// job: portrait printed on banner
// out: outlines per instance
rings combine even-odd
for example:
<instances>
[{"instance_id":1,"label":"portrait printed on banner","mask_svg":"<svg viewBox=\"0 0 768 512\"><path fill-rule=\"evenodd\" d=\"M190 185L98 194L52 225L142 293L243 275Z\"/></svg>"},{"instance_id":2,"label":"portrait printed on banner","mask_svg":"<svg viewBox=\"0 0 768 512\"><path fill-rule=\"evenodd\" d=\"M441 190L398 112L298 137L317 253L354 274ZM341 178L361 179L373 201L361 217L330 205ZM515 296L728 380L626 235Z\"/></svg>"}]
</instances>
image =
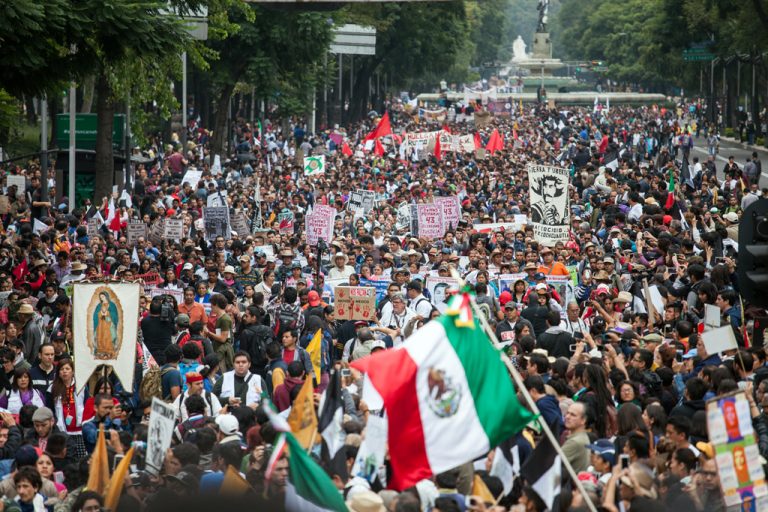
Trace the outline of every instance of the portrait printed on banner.
<instances>
[{"instance_id":1,"label":"portrait printed on banner","mask_svg":"<svg viewBox=\"0 0 768 512\"><path fill-rule=\"evenodd\" d=\"M123 330L124 314L122 305L119 298L109 286L101 286L93 294L87 310L87 335L86 339L89 350L95 359L102 360L113 360L117 358L121 348L123 339Z\"/></svg>"},{"instance_id":2,"label":"portrait printed on banner","mask_svg":"<svg viewBox=\"0 0 768 512\"><path fill-rule=\"evenodd\" d=\"M562 176L541 174L531 177L530 183L531 191L531 214L533 222L551 225L559 225L567 223L567 206L564 208L562 203L567 204L568 180Z\"/></svg>"}]
</instances>

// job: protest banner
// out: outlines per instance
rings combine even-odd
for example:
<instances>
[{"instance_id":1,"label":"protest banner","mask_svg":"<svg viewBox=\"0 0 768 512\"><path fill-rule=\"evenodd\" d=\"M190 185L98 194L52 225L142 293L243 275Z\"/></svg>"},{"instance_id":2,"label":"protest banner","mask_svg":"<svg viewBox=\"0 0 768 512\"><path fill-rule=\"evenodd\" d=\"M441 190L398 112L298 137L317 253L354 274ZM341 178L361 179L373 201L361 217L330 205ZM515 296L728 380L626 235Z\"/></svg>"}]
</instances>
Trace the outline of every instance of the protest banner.
<instances>
[{"instance_id":1,"label":"protest banner","mask_svg":"<svg viewBox=\"0 0 768 512\"><path fill-rule=\"evenodd\" d=\"M207 197L207 206L210 207L224 206L228 206L227 199L227 195L226 191L221 191L219 190L214 192Z\"/></svg>"},{"instance_id":2,"label":"protest banner","mask_svg":"<svg viewBox=\"0 0 768 512\"><path fill-rule=\"evenodd\" d=\"M10 174L6 176L6 181L7 187L16 186L17 188L16 197L23 197L26 191L26 178L23 176Z\"/></svg>"},{"instance_id":3,"label":"protest banner","mask_svg":"<svg viewBox=\"0 0 768 512\"><path fill-rule=\"evenodd\" d=\"M410 232L411 236L419 238L418 214L418 205L414 204L409 204L410 216Z\"/></svg>"},{"instance_id":4,"label":"protest banner","mask_svg":"<svg viewBox=\"0 0 768 512\"><path fill-rule=\"evenodd\" d=\"M550 166L529 164L527 168L530 186L531 219L534 231L534 236L537 242L545 246L553 247L558 241L568 241L570 215L568 190L569 180L569 169Z\"/></svg>"},{"instance_id":5,"label":"protest banner","mask_svg":"<svg viewBox=\"0 0 768 512\"><path fill-rule=\"evenodd\" d=\"M706 403L707 427L710 442L713 446L720 484L723 494L726 510L768 510L768 490L750 412L750 404L744 391L741 390L711 399Z\"/></svg>"},{"instance_id":6,"label":"protest banner","mask_svg":"<svg viewBox=\"0 0 768 512\"><path fill-rule=\"evenodd\" d=\"M352 212L355 217L366 215L369 212L375 207L375 192L366 190L358 189L352 193L348 202L348 211Z\"/></svg>"},{"instance_id":7,"label":"protest banner","mask_svg":"<svg viewBox=\"0 0 768 512\"><path fill-rule=\"evenodd\" d=\"M136 343L136 333L138 328L140 283L73 283L73 334L81 343L74 343L74 355L79 362L75 370L75 380L83 388L97 367L105 364L111 366L119 380L130 390L133 386Z\"/></svg>"},{"instance_id":8,"label":"protest banner","mask_svg":"<svg viewBox=\"0 0 768 512\"><path fill-rule=\"evenodd\" d=\"M241 211L237 211L230 216L230 221L232 230L237 233L239 237L243 238L247 237L250 232L249 230L248 223L245 213Z\"/></svg>"},{"instance_id":9,"label":"protest banner","mask_svg":"<svg viewBox=\"0 0 768 512\"><path fill-rule=\"evenodd\" d=\"M90 239L99 235L99 229L101 226L101 222L97 217L93 217L88 219L87 228L87 235Z\"/></svg>"},{"instance_id":10,"label":"protest banner","mask_svg":"<svg viewBox=\"0 0 768 512\"><path fill-rule=\"evenodd\" d=\"M434 122L441 123L445 121L447 116L447 111L445 108L441 108L433 110L423 109L425 108L420 108L418 111L419 118L425 121L430 122Z\"/></svg>"},{"instance_id":11,"label":"protest banner","mask_svg":"<svg viewBox=\"0 0 768 512\"><path fill-rule=\"evenodd\" d=\"M146 288L155 287L160 284L164 282L159 273L155 272L147 272L149 273L135 275L134 278L137 281L141 281Z\"/></svg>"},{"instance_id":12,"label":"protest banner","mask_svg":"<svg viewBox=\"0 0 768 512\"><path fill-rule=\"evenodd\" d=\"M511 231L516 232L524 229L524 227L515 223L504 222L500 223L493 223L475 224L471 226L472 232L477 233L486 233Z\"/></svg>"},{"instance_id":13,"label":"protest banner","mask_svg":"<svg viewBox=\"0 0 768 512\"><path fill-rule=\"evenodd\" d=\"M156 246L160 246L163 241L164 234L165 216L157 219L150 229L148 235L149 240L152 244Z\"/></svg>"},{"instance_id":14,"label":"protest banner","mask_svg":"<svg viewBox=\"0 0 768 512\"><path fill-rule=\"evenodd\" d=\"M180 241L183 236L183 219L166 218L164 229L164 236L167 240L171 240Z\"/></svg>"},{"instance_id":15,"label":"protest banner","mask_svg":"<svg viewBox=\"0 0 768 512\"><path fill-rule=\"evenodd\" d=\"M430 239L442 238L444 232L442 216L442 209L440 205L432 204L419 204L417 207L417 212L419 231L419 237Z\"/></svg>"},{"instance_id":16,"label":"protest banner","mask_svg":"<svg viewBox=\"0 0 768 512\"><path fill-rule=\"evenodd\" d=\"M498 289L500 293L507 291L514 294L514 283L520 280L526 281L527 277L527 273L515 273L513 274L500 274L497 279L498 279Z\"/></svg>"},{"instance_id":17,"label":"protest banner","mask_svg":"<svg viewBox=\"0 0 768 512\"><path fill-rule=\"evenodd\" d=\"M439 205L442 209L443 227L445 232L455 230L461 218L461 207L458 196L450 196L446 197L434 197L434 204Z\"/></svg>"},{"instance_id":18,"label":"protest banner","mask_svg":"<svg viewBox=\"0 0 768 512\"><path fill-rule=\"evenodd\" d=\"M294 216L293 212L287 211L278 214L277 217L278 227L278 231L282 234L289 234L289 235L294 233Z\"/></svg>"},{"instance_id":19,"label":"protest banner","mask_svg":"<svg viewBox=\"0 0 768 512\"><path fill-rule=\"evenodd\" d=\"M407 230L410 228L411 218L410 207L407 202L404 201L399 204L397 209L396 226L396 230Z\"/></svg>"},{"instance_id":20,"label":"protest banner","mask_svg":"<svg viewBox=\"0 0 768 512\"><path fill-rule=\"evenodd\" d=\"M326 207L324 208L316 208L311 214L307 216L305 224L307 243L311 246L316 247L320 239L329 244L333 239L333 232L335 216L336 211L332 208Z\"/></svg>"},{"instance_id":21,"label":"protest banner","mask_svg":"<svg viewBox=\"0 0 768 512\"><path fill-rule=\"evenodd\" d=\"M126 231L127 229L127 240L129 245L136 245L136 244L140 238L147 238L147 225L143 221L139 220L132 219L128 221Z\"/></svg>"},{"instance_id":22,"label":"protest banner","mask_svg":"<svg viewBox=\"0 0 768 512\"><path fill-rule=\"evenodd\" d=\"M147 289L147 292L150 298L158 296L167 295L172 296L176 301L179 305L183 300L183 290L169 289L165 288L152 287Z\"/></svg>"},{"instance_id":23,"label":"protest banner","mask_svg":"<svg viewBox=\"0 0 768 512\"><path fill-rule=\"evenodd\" d=\"M145 462L146 470L153 475L158 476L163 466L163 462L167 451L171 443L175 421L175 410L173 406L162 401L155 397L152 400L148 429L146 457Z\"/></svg>"},{"instance_id":24,"label":"protest banner","mask_svg":"<svg viewBox=\"0 0 768 512\"><path fill-rule=\"evenodd\" d=\"M192 169L187 170L182 179L181 185L183 186L185 183L189 183L192 187L193 190L196 190L199 182L202 178L203 171L192 168Z\"/></svg>"},{"instance_id":25,"label":"protest banner","mask_svg":"<svg viewBox=\"0 0 768 512\"><path fill-rule=\"evenodd\" d=\"M432 305L442 314L447 310L447 304L446 302L449 297L449 290L452 288L458 288L458 282L455 278L435 276L426 276L426 287L430 294Z\"/></svg>"},{"instance_id":26,"label":"protest banner","mask_svg":"<svg viewBox=\"0 0 768 512\"><path fill-rule=\"evenodd\" d=\"M570 275L566 276L555 276L549 275L546 279L547 284L553 286L561 298L559 302L562 307L561 316L565 317L566 313L565 309L568 302L575 300L575 290Z\"/></svg>"},{"instance_id":27,"label":"protest banner","mask_svg":"<svg viewBox=\"0 0 768 512\"><path fill-rule=\"evenodd\" d=\"M313 176L320 175L324 174L326 166L325 159L325 155L315 155L313 156L305 156L303 159L303 168L305 176Z\"/></svg>"},{"instance_id":28,"label":"protest banner","mask_svg":"<svg viewBox=\"0 0 768 512\"><path fill-rule=\"evenodd\" d=\"M493 117L490 112L486 111L481 111L479 112L474 112L473 117L474 122L476 128L481 129L491 124L493 120Z\"/></svg>"},{"instance_id":29,"label":"protest banner","mask_svg":"<svg viewBox=\"0 0 768 512\"><path fill-rule=\"evenodd\" d=\"M356 477L362 478L371 483L378 479L379 472L384 464L387 448L387 434L388 424L386 419L382 417L371 415L366 422L366 427L365 436L360 446L350 475Z\"/></svg>"},{"instance_id":30,"label":"protest banner","mask_svg":"<svg viewBox=\"0 0 768 512\"><path fill-rule=\"evenodd\" d=\"M343 286L339 285L334 288L334 306L336 309L336 318L340 320L356 320L373 321L376 317L376 289L372 287L359 287Z\"/></svg>"},{"instance_id":31,"label":"protest banner","mask_svg":"<svg viewBox=\"0 0 768 512\"><path fill-rule=\"evenodd\" d=\"M203 207L203 215L205 231L205 239L211 242L220 236L226 240L231 238L231 234L229 218L229 209L226 207Z\"/></svg>"},{"instance_id":32,"label":"protest banner","mask_svg":"<svg viewBox=\"0 0 768 512\"><path fill-rule=\"evenodd\" d=\"M274 249L272 245L262 245L260 246L255 246L254 249L254 254L260 252L265 254L268 258L270 257L274 257Z\"/></svg>"},{"instance_id":33,"label":"protest banner","mask_svg":"<svg viewBox=\"0 0 768 512\"><path fill-rule=\"evenodd\" d=\"M371 276L371 279L360 278L360 286L368 287L372 287L376 289L376 299L377 303L385 298L387 294L387 290L392 281L391 279L386 277L380 276Z\"/></svg>"}]
</instances>

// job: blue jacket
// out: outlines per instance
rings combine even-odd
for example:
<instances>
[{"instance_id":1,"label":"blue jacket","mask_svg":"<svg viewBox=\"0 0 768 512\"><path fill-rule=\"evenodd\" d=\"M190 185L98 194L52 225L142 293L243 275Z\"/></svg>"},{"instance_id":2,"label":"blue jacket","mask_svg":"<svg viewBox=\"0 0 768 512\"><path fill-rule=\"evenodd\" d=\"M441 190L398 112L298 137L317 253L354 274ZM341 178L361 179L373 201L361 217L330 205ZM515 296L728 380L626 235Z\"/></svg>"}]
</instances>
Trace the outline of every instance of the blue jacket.
<instances>
[{"instance_id":1,"label":"blue jacket","mask_svg":"<svg viewBox=\"0 0 768 512\"><path fill-rule=\"evenodd\" d=\"M115 430L120 431L124 430L124 427L119 419L114 420L110 417L100 420L95 416L82 424L82 433L85 446L88 453L90 454L94 451L98 436L99 428L100 424L104 426L105 436L107 436L109 430Z\"/></svg>"},{"instance_id":2,"label":"blue jacket","mask_svg":"<svg viewBox=\"0 0 768 512\"><path fill-rule=\"evenodd\" d=\"M562 413L558 402L556 398L550 395L546 395L535 402L540 411L543 418L552 431L555 437L558 439L564 428L564 423Z\"/></svg>"}]
</instances>

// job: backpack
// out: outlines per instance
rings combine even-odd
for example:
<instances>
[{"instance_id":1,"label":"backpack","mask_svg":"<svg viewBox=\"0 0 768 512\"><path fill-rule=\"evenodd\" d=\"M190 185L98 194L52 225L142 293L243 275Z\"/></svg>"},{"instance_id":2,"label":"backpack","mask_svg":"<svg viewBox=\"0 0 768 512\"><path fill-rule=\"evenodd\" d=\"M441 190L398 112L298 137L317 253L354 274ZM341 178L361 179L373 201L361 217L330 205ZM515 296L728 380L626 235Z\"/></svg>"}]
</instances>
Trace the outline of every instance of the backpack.
<instances>
[{"instance_id":1,"label":"backpack","mask_svg":"<svg viewBox=\"0 0 768 512\"><path fill-rule=\"evenodd\" d=\"M159 366L152 366L144 376L141 382L139 390L139 395L141 400L151 402L153 397L154 397L167 402L167 397L162 396L162 377L174 368L166 368L161 370Z\"/></svg>"},{"instance_id":2,"label":"backpack","mask_svg":"<svg viewBox=\"0 0 768 512\"><path fill-rule=\"evenodd\" d=\"M274 328L274 334L278 335L283 332L296 329L298 325L298 317L296 313L289 308L282 307L277 311L276 320Z\"/></svg>"}]
</instances>

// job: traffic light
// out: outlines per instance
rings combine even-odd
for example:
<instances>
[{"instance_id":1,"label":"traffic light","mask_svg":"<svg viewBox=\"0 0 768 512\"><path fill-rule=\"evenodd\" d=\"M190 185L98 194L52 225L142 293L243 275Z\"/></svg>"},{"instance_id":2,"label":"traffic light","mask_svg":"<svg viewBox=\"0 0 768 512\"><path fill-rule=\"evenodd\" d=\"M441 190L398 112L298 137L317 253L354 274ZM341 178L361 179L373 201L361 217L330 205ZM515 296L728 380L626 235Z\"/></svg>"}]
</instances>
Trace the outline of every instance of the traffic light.
<instances>
[{"instance_id":1,"label":"traffic light","mask_svg":"<svg viewBox=\"0 0 768 512\"><path fill-rule=\"evenodd\" d=\"M768 199L760 199L748 207L744 212L739 227L739 246L737 266L737 276L740 292L743 298L753 305L763 308L768 308L768 247Z\"/></svg>"}]
</instances>

